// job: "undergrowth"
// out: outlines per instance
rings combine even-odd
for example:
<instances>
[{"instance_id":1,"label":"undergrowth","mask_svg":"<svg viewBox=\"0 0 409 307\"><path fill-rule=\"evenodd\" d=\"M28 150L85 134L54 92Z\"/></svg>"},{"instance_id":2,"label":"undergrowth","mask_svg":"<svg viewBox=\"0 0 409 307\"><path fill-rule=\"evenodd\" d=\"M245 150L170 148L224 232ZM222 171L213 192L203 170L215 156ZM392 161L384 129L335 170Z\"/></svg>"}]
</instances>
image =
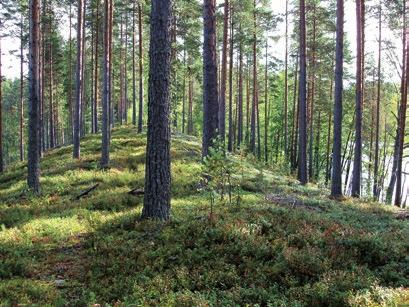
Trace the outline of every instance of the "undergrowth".
<instances>
[{"instance_id":1,"label":"undergrowth","mask_svg":"<svg viewBox=\"0 0 409 307\"><path fill-rule=\"evenodd\" d=\"M211 219L209 192L202 187L203 170L198 139L179 135L174 136L172 146L172 218L167 224L139 220L143 198L127 194L131 189L144 187L145 136L137 136L133 128L120 128L113 132L111 169L99 170L100 136L89 136L82 141L82 160L74 161L71 157L71 147L56 149L47 154L41 163L43 194L35 196L26 191L24 163L13 165L0 179L0 306L21 305L84 306L94 304L134 306L224 306L229 305L294 306L409 306L409 226L407 222L396 220L393 209L379 204L349 200L340 203L327 199L327 190L311 185L306 187L272 169L264 169L242 156L229 156L230 162L238 164L232 177L236 202L215 193ZM80 192L96 184L100 186L87 197L75 201Z\"/></svg>"}]
</instances>

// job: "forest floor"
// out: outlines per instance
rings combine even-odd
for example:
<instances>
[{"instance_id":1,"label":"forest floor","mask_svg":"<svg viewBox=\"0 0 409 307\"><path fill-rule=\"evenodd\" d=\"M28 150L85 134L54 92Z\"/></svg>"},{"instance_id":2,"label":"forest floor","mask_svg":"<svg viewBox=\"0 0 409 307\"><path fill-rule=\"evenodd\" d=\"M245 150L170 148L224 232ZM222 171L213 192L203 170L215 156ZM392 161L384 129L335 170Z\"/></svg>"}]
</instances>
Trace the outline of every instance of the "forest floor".
<instances>
[{"instance_id":1,"label":"forest floor","mask_svg":"<svg viewBox=\"0 0 409 307\"><path fill-rule=\"evenodd\" d=\"M326 188L310 185L305 187L274 169L266 170L240 157L236 157L241 166L240 174L235 174L240 186L234 191L233 203L217 199L213 215L209 218L210 206L209 193L200 189L201 174L200 145L196 138L174 135L172 146L172 220L166 224L150 221L141 222L139 218L144 197L128 194L131 189L144 187L145 136L137 136L130 127L114 130L112 144L112 167L108 170L99 170L100 136L89 136L82 141L82 160L72 161L72 147L64 147L48 152L42 162L42 196L36 196L26 192L25 163L14 164L0 179L0 306L21 304L85 306L94 304L124 306L132 305L199 306L251 305L274 306L409 306L409 221L399 219L396 210L388 206L348 199L342 202L330 200ZM96 188L80 200L75 197L97 184Z\"/></svg>"}]
</instances>

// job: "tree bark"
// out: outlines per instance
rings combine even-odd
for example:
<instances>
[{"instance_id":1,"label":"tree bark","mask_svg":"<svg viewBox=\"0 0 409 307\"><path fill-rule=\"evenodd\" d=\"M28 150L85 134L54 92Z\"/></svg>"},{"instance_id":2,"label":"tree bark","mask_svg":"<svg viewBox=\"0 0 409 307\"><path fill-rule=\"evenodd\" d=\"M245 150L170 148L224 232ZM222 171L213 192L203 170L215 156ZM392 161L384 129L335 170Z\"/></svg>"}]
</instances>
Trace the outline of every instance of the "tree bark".
<instances>
[{"instance_id":1,"label":"tree bark","mask_svg":"<svg viewBox=\"0 0 409 307\"><path fill-rule=\"evenodd\" d=\"M334 123L333 134L333 147L332 170L331 196L335 197L339 197L343 195L342 190L342 164L341 160L342 142L342 133L343 93L343 66L344 34L344 0L337 0L337 19L336 42L336 51L335 74L334 112L333 113Z\"/></svg>"},{"instance_id":2,"label":"tree bark","mask_svg":"<svg viewBox=\"0 0 409 307\"><path fill-rule=\"evenodd\" d=\"M227 75L228 41L229 17L229 0L224 0L224 14L223 35L222 58L220 89L219 114L219 133L223 143L225 139L225 128L226 106L226 93Z\"/></svg>"},{"instance_id":3,"label":"tree bark","mask_svg":"<svg viewBox=\"0 0 409 307\"><path fill-rule=\"evenodd\" d=\"M139 29L139 104L138 125L138 133L142 133L143 125L143 107L144 103L143 78L143 31L142 24L143 26L142 15L142 5L140 0L138 3L138 18L139 26L138 31Z\"/></svg>"},{"instance_id":4,"label":"tree bark","mask_svg":"<svg viewBox=\"0 0 409 307\"><path fill-rule=\"evenodd\" d=\"M39 48L40 38L40 0L29 0L30 28L29 53L29 119L28 158L28 175L27 182L30 189L36 193L40 193L40 138L39 134L40 130L40 119L39 115L40 111L40 106L39 102L40 98L40 92L39 73L41 68L39 64L40 52Z\"/></svg>"},{"instance_id":5,"label":"tree bark","mask_svg":"<svg viewBox=\"0 0 409 307\"><path fill-rule=\"evenodd\" d=\"M307 95L306 88L307 84L306 75L306 28L305 5L305 0L300 0L300 66L299 89L299 101L300 105L299 110L299 154L298 165L298 178L301 183L305 185L308 181L307 166Z\"/></svg>"},{"instance_id":6,"label":"tree bark","mask_svg":"<svg viewBox=\"0 0 409 307\"><path fill-rule=\"evenodd\" d=\"M144 206L142 213L142 219L153 218L164 220L168 220L170 216L170 186L171 180L170 157L170 76L171 50L170 34L171 14L171 0L153 0L151 10L151 27L150 31L151 35L149 56L150 60L148 111L148 135L146 165Z\"/></svg>"},{"instance_id":7,"label":"tree bark","mask_svg":"<svg viewBox=\"0 0 409 307\"><path fill-rule=\"evenodd\" d=\"M216 45L216 15L215 17L216 4L216 0L205 0L203 8L204 24L204 39L203 58L204 62L203 67L203 118L203 157L207 156L215 138L217 137L218 121L219 107L218 103L217 72Z\"/></svg>"},{"instance_id":8,"label":"tree bark","mask_svg":"<svg viewBox=\"0 0 409 307\"><path fill-rule=\"evenodd\" d=\"M21 14L20 19L21 17L20 26L20 93L19 114L19 143L20 161L24 161L24 29L23 14L21 11Z\"/></svg>"},{"instance_id":9,"label":"tree bark","mask_svg":"<svg viewBox=\"0 0 409 307\"><path fill-rule=\"evenodd\" d=\"M228 131L228 151L231 152L233 151L233 145L234 133L235 133L233 129L233 64L234 48L233 15L233 11L231 3L230 12L230 50L229 61L230 59L229 66L229 108Z\"/></svg>"},{"instance_id":10,"label":"tree bark","mask_svg":"<svg viewBox=\"0 0 409 307\"><path fill-rule=\"evenodd\" d=\"M83 32L84 22L84 0L78 0L77 38L77 56L76 79L76 98L74 118L74 124L73 157L75 159L80 159L80 146L82 110L83 86L83 38L84 30Z\"/></svg>"},{"instance_id":11,"label":"tree bark","mask_svg":"<svg viewBox=\"0 0 409 307\"><path fill-rule=\"evenodd\" d=\"M361 193L362 158L362 111L363 97L362 93L363 89L363 73L362 69L363 65L363 58L364 54L363 45L363 25L364 21L363 16L363 0L356 0L357 33L357 53L356 76L356 91L355 114L356 112L355 121L355 147L353 169L352 187L351 194L354 197L360 197Z\"/></svg>"},{"instance_id":12,"label":"tree bark","mask_svg":"<svg viewBox=\"0 0 409 307\"><path fill-rule=\"evenodd\" d=\"M104 17L105 21L104 30L104 43L103 66L104 71L103 80L103 89L102 122L102 145L101 168L107 168L109 164L110 137L111 119L111 99L112 65L111 59L112 43L112 30L113 8L112 0L105 0L104 9Z\"/></svg>"},{"instance_id":13,"label":"tree bark","mask_svg":"<svg viewBox=\"0 0 409 307\"><path fill-rule=\"evenodd\" d=\"M374 199L378 200L380 191L379 184L379 154L380 120L380 112L381 90L381 66L382 44L382 5L380 1L379 5L378 28L379 33L378 36L378 67L377 72L378 76L377 85L376 113L375 132L375 147L374 170L374 176L373 195ZM386 146L386 144L383 145Z\"/></svg>"}]
</instances>

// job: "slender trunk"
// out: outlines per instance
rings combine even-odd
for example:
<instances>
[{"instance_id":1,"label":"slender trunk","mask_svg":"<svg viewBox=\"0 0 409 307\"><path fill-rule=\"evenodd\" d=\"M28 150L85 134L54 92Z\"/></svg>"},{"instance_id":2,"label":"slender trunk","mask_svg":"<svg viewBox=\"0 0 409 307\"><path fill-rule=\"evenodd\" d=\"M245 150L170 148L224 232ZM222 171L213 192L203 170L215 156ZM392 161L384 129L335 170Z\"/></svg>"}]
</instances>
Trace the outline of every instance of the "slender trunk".
<instances>
[{"instance_id":1,"label":"slender trunk","mask_svg":"<svg viewBox=\"0 0 409 307\"><path fill-rule=\"evenodd\" d=\"M362 69L363 65L363 21L364 23L363 14L363 0L356 0L356 7L357 29L357 53L356 76L356 95L355 114L356 112L355 120L355 148L353 168L352 188L351 195L354 197L360 197L361 193L361 186L362 164L362 111L363 97L362 93L363 89L363 73Z\"/></svg>"},{"instance_id":2,"label":"slender trunk","mask_svg":"<svg viewBox=\"0 0 409 307\"><path fill-rule=\"evenodd\" d=\"M97 133L98 131L98 118L99 96L99 86L98 88L99 80L99 41L99 6L100 2L101 1L97 0L96 15L95 49L95 61L94 66L95 64L94 73L94 98L92 102L93 104L93 115L92 113L93 119L93 133Z\"/></svg>"},{"instance_id":3,"label":"slender trunk","mask_svg":"<svg viewBox=\"0 0 409 307\"><path fill-rule=\"evenodd\" d=\"M382 44L382 4L380 1L379 8L379 12L378 29L379 33L378 38L378 74L377 89L376 112L376 121L375 126L376 130L375 135L375 151L374 172L374 178L373 195L375 199L379 198L380 189L379 184L379 145L380 123L380 111L381 89L381 66ZM386 146L386 144L383 145Z\"/></svg>"},{"instance_id":4,"label":"slender trunk","mask_svg":"<svg viewBox=\"0 0 409 307\"><path fill-rule=\"evenodd\" d=\"M203 114L204 119L203 128L203 157L207 156L209 152L209 147L211 147L214 139L217 135L219 107L218 103L217 94L218 90L217 85L217 70L216 47L216 15L215 17L216 4L216 0L205 0L203 8L204 22L204 53L203 57L204 61L203 72L204 75L203 80L203 103L204 107Z\"/></svg>"},{"instance_id":5,"label":"slender trunk","mask_svg":"<svg viewBox=\"0 0 409 307\"><path fill-rule=\"evenodd\" d=\"M128 101L128 67L127 63L128 61L128 13L126 10L125 15L125 49L124 54L125 52L124 59L124 121L126 125L128 122L128 108L129 110Z\"/></svg>"},{"instance_id":6,"label":"slender trunk","mask_svg":"<svg viewBox=\"0 0 409 307\"><path fill-rule=\"evenodd\" d=\"M53 79L54 79L53 74L53 55L52 34L52 23L50 18L49 29L49 83L49 131L50 147L51 149L55 147L55 137L54 116L54 95L53 86L54 88ZM50 12L49 13L51 19L51 6L50 8Z\"/></svg>"},{"instance_id":7,"label":"slender trunk","mask_svg":"<svg viewBox=\"0 0 409 307\"><path fill-rule=\"evenodd\" d=\"M69 17L69 56L68 63L69 68L68 71L68 93L69 115L70 137L73 142L74 131L73 116L74 116L72 96L72 5L70 0Z\"/></svg>"},{"instance_id":8,"label":"slender trunk","mask_svg":"<svg viewBox=\"0 0 409 307\"><path fill-rule=\"evenodd\" d=\"M403 80L401 92L402 95L399 113L398 132L397 160L396 175L396 181L395 198L394 202L395 206L400 207L402 203L402 173L403 153L405 134L406 119L407 103L407 97L409 80L408 76L409 70L409 41L407 36L408 32L406 20L406 12L408 3L406 1L404 11L404 48L405 50L404 55L406 63L403 67L403 73L402 71Z\"/></svg>"},{"instance_id":9,"label":"slender trunk","mask_svg":"<svg viewBox=\"0 0 409 307\"><path fill-rule=\"evenodd\" d=\"M136 1L133 1L132 20L132 73L132 123L135 127L136 125L137 116L136 107Z\"/></svg>"},{"instance_id":10,"label":"slender trunk","mask_svg":"<svg viewBox=\"0 0 409 307\"><path fill-rule=\"evenodd\" d=\"M21 12L20 31L20 92L19 115L19 145L20 157L20 161L24 161L24 69L23 71L24 63L24 40L23 15Z\"/></svg>"},{"instance_id":11,"label":"slender trunk","mask_svg":"<svg viewBox=\"0 0 409 307\"><path fill-rule=\"evenodd\" d=\"M287 163L288 161L288 107L288 26L289 28L288 17L289 14L288 9L288 0L286 0L286 5L285 3L286 8L285 19L285 64L284 62L285 67L284 80L284 151Z\"/></svg>"},{"instance_id":12,"label":"slender trunk","mask_svg":"<svg viewBox=\"0 0 409 307\"><path fill-rule=\"evenodd\" d=\"M257 25L256 20L257 16L256 15L256 1L254 1L253 14L253 70L253 98L252 102L251 121L251 128L250 147L250 151L254 154L256 154L256 125L257 99L257 40L256 29Z\"/></svg>"},{"instance_id":13,"label":"slender trunk","mask_svg":"<svg viewBox=\"0 0 409 307\"><path fill-rule=\"evenodd\" d=\"M142 24L143 26L142 15L142 5L140 0L138 3L138 19L139 25L138 23L139 37L139 98L138 129L138 133L142 133L143 125L143 107L144 103L143 78L143 31Z\"/></svg>"},{"instance_id":14,"label":"slender trunk","mask_svg":"<svg viewBox=\"0 0 409 307\"><path fill-rule=\"evenodd\" d=\"M144 206L142 212L142 219L153 218L163 220L168 220L170 216L170 185L171 181L170 154L170 90L171 48L170 34L171 12L171 0L152 0L151 17L151 31L150 50L149 55L150 61L148 111L148 135L146 165L145 178L145 187Z\"/></svg>"},{"instance_id":15,"label":"slender trunk","mask_svg":"<svg viewBox=\"0 0 409 307\"><path fill-rule=\"evenodd\" d=\"M329 180L331 176L331 171L330 173L332 161L331 142L331 136L332 116L333 112L332 109L331 104L333 104L333 85L334 83L332 77L330 80L330 89L329 93L330 99L330 109L328 115L328 125L327 140L326 157L325 178L325 186L328 186ZM332 71L334 71L334 62L333 62L331 67L333 68Z\"/></svg>"},{"instance_id":16,"label":"slender trunk","mask_svg":"<svg viewBox=\"0 0 409 307\"><path fill-rule=\"evenodd\" d=\"M111 110L111 100L112 64L112 59L111 55L112 47L112 29L113 9L113 5L112 0L105 0L104 9L104 42L103 65L104 72L103 77L103 85L102 120L102 146L101 167L106 169L109 165L110 155L109 157L110 149L110 140L111 118L112 117Z\"/></svg>"},{"instance_id":17,"label":"slender trunk","mask_svg":"<svg viewBox=\"0 0 409 307\"><path fill-rule=\"evenodd\" d=\"M238 130L237 147L240 149L242 141L243 141L243 52L242 39L240 39L239 52L239 74L238 79L239 77L238 84L238 121L237 126L238 124ZM241 32L241 24L240 27L239 31Z\"/></svg>"},{"instance_id":18,"label":"slender trunk","mask_svg":"<svg viewBox=\"0 0 409 307\"><path fill-rule=\"evenodd\" d=\"M222 58L221 71L220 90L219 113L219 133L223 143L225 139L225 124L226 94L227 72L227 64L228 40L229 18L229 0L224 0L224 14L223 35Z\"/></svg>"},{"instance_id":19,"label":"slender trunk","mask_svg":"<svg viewBox=\"0 0 409 307\"><path fill-rule=\"evenodd\" d=\"M183 88L182 107L182 131L183 135L185 133L186 117L186 77L184 74L183 79ZM186 67L186 48L184 48L183 57L183 66ZM190 73L188 67L188 74ZM190 86L190 83L187 85ZM189 78L189 83L190 81L190 79Z\"/></svg>"},{"instance_id":20,"label":"slender trunk","mask_svg":"<svg viewBox=\"0 0 409 307\"><path fill-rule=\"evenodd\" d=\"M30 28L29 51L29 117L28 156L28 176L27 181L29 188L33 190L36 193L40 193L40 150L40 140L39 135L40 127L39 108L40 90L39 73L40 69L39 64L40 52L39 48L40 38L40 0L29 0Z\"/></svg>"},{"instance_id":21,"label":"slender trunk","mask_svg":"<svg viewBox=\"0 0 409 307\"><path fill-rule=\"evenodd\" d=\"M193 87L192 72L189 66L188 79L189 77L188 84L188 119L187 132L189 135L193 134Z\"/></svg>"},{"instance_id":22,"label":"slender trunk","mask_svg":"<svg viewBox=\"0 0 409 307\"><path fill-rule=\"evenodd\" d=\"M342 164L341 160L342 140L342 133L343 93L343 64L344 30L344 0L337 0L337 20L336 43L336 52L335 75L334 112L333 110L334 124L333 147L332 170L331 196L336 197L342 196Z\"/></svg>"},{"instance_id":23,"label":"slender trunk","mask_svg":"<svg viewBox=\"0 0 409 307\"><path fill-rule=\"evenodd\" d=\"M231 152L233 151L233 138L234 134L233 125L233 65L234 45L233 34L234 36L233 29L233 10L231 6L230 12L231 10L230 19L230 52L229 61L230 59L229 66L229 118L228 127L229 131L228 142L228 151Z\"/></svg>"},{"instance_id":24,"label":"slender trunk","mask_svg":"<svg viewBox=\"0 0 409 307\"><path fill-rule=\"evenodd\" d=\"M0 172L1 174L4 170L4 165L3 146L3 117L2 113L3 105L2 83L3 82L2 69L2 57L1 34L0 36ZM1 20L0 23L1 25Z\"/></svg>"},{"instance_id":25,"label":"slender trunk","mask_svg":"<svg viewBox=\"0 0 409 307\"><path fill-rule=\"evenodd\" d=\"M265 118L264 117L265 122L264 141L264 154L265 162L268 163L268 141L269 119L268 112L269 108L268 105L269 105L268 98L268 43L266 40L265 57L265 61L266 59L265 66L265 86L264 93L265 97L264 98L265 108L264 112ZM286 119L284 119L284 125L286 125ZM284 110L285 116L283 117L286 117L286 110ZM286 140L287 136L285 134L284 139Z\"/></svg>"},{"instance_id":26,"label":"slender trunk","mask_svg":"<svg viewBox=\"0 0 409 307\"><path fill-rule=\"evenodd\" d=\"M306 29L305 6L305 0L300 0L300 66L299 89L299 101L300 105L299 110L299 148L298 171L298 178L302 184L306 184L308 182L307 165L307 101L306 85L307 87L306 74Z\"/></svg>"},{"instance_id":27,"label":"slender trunk","mask_svg":"<svg viewBox=\"0 0 409 307\"><path fill-rule=\"evenodd\" d=\"M296 168L297 161L297 146L298 124L299 102L299 101L297 93L298 85L298 73L299 57L297 54L296 59L294 74L293 100L292 114L293 118L292 122L291 141L291 151L290 155L291 159L291 169L293 172Z\"/></svg>"},{"instance_id":28,"label":"slender trunk","mask_svg":"<svg viewBox=\"0 0 409 307\"><path fill-rule=\"evenodd\" d=\"M81 123L81 118L82 108L83 100L82 102L83 72L83 41L84 13L84 0L78 0L78 10L77 33L77 56L76 79L76 99L74 119L74 139L73 156L76 160L80 158L80 145Z\"/></svg>"}]
</instances>

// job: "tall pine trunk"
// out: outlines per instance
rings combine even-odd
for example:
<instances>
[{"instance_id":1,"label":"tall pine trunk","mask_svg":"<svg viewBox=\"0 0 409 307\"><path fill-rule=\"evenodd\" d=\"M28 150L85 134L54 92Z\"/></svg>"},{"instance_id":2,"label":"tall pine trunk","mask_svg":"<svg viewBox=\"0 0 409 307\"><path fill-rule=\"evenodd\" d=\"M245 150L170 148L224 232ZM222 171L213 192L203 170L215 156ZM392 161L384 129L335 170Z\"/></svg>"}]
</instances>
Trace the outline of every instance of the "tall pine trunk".
<instances>
[{"instance_id":1,"label":"tall pine trunk","mask_svg":"<svg viewBox=\"0 0 409 307\"><path fill-rule=\"evenodd\" d=\"M230 10L230 39L229 72L229 107L228 130L228 151L231 152L233 151L233 145L234 133L235 133L233 129L233 65L234 45L233 14L233 10L231 5Z\"/></svg>"},{"instance_id":2,"label":"tall pine trunk","mask_svg":"<svg viewBox=\"0 0 409 307\"><path fill-rule=\"evenodd\" d=\"M39 136L40 128L40 85L39 74L41 68L39 64L40 58L40 0L29 0L29 23L30 21L29 29L30 33L29 44L29 120L28 127L28 176L27 180L29 188L36 193L40 193L40 134Z\"/></svg>"},{"instance_id":3,"label":"tall pine trunk","mask_svg":"<svg viewBox=\"0 0 409 307\"><path fill-rule=\"evenodd\" d=\"M103 90L102 113L102 146L101 167L106 169L109 165L110 141L111 115L111 101L112 67L111 57L112 45L112 30L113 8L112 0L105 0L104 9L104 42L103 65Z\"/></svg>"},{"instance_id":4,"label":"tall pine trunk","mask_svg":"<svg viewBox=\"0 0 409 307\"><path fill-rule=\"evenodd\" d=\"M223 35L222 56L220 88L219 114L219 133L223 143L225 139L225 128L226 106L226 92L227 76L228 42L229 17L229 0L224 0L224 14Z\"/></svg>"},{"instance_id":5,"label":"tall pine trunk","mask_svg":"<svg viewBox=\"0 0 409 307\"><path fill-rule=\"evenodd\" d=\"M217 69L216 48L216 17L215 13L216 7L216 0L205 0L203 8L204 28L203 69L203 142L203 157L207 156L215 138L217 137L218 121L219 108L218 101Z\"/></svg>"},{"instance_id":6,"label":"tall pine trunk","mask_svg":"<svg viewBox=\"0 0 409 307\"><path fill-rule=\"evenodd\" d=\"M375 134L375 150L374 173L373 197L377 200L379 197L380 189L379 184L380 180L379 175L379 153L380 147L379 149L380 125L380 112L381 90L381 66L382 44L382 3L379 4L378 29L379 33L378 38L378 67L377 71L378 75L377 86L376 111ZM386 146L386 144L383 145Z\"/></svg>"},{"instance_id":7,"label":"tall pine trunk","mask_svg":"<svg viewBox=\"0 0 409 307\"><path fill-rule=\"evenodd\" d=\"M143 87L144 89L143 82L143 31L142 24L143 26L142 15L142 5L140 0L138 3L138 16L139 28L138 26L139 34L139 94L138 127L138 133L141 133L143 128L143 114L144 96Z\"/></svg>"},{"instance_id":8,"label":"tall pine trunk","mask_svg":"<svg viewBox=\"0 0 409 307\"><path fill-rule=\"evenodd\" d=\"M151 33L149 57L150 61L148 106L148 134L146 164L145 179L145 188L144 205L142 213L142 218L154 218L164 220L168 220L170 215L170 186L171 180L170 157L170 141L171 136L170 129L170 76L171 50L170 33L171 11L171 0L152 0L151 17Z\"/></svg>"},{"instance_id":9,"label":"tall pine trunk","mask_svg":"<svg viewBox=\"0 0 409 307\"><path fill-rule=\"evenodd\" d=\"M334 105L333 116L334 120L333 137L333 147L332 170L331 196L336 197L342 196L342 163L341 159L342 143L342 124L343 102L343 66L344 34L344 0L337 0L337 18L336 41L335 79Z\"/></svg>"},{"instance_id":10,"label":"tall pine trunk","mask_svg":"<svg viewBox=\"0 0 409 307\"><path fill-rule=\"evenodd\" d=\"M24 161L24 31L23 14L21 11L20 32L20 91L19 114L19 145L20 161Z\"/></svg>"},{"instance_id":11,"label":"tall pine trunk","mask_svg":"<svg viewBox=\"0 0 409 307\"><path fill-rule=\"evenodd\" d=\"M298 178L301 183L305 185L308 181L307 166L307 89L306 54L306 15L305 0L300 0L300 66L299 89L299 148L298 153L299 157L298 162Z\"/></svg>"},{"instance_id":12,"label":"tall pine trunk","mask_svg":"<svg viewBox=\"0 0 409 307\"><path fill-rule=\"evenodd\" d=\"M74 125L73 156L76 160L80 158L80 146L82 110L83 86L83 41L84 29L83 31L84 23L84 0L78 0L78 6L77 29L77 55L76 78L76 97L74 117Z\"/></svg>"},{"instance_id":13,"label":"tall pine trunk","mask_svg":"<svg viewBox=\"0 0 409 307\"><path fill-rule=\"evenodd\" d=\"M363 22L364 24L363 15L364 15L363 8L363 0L356 0L356 8L357 30L357 50L356 73L356 88L355 111L356 114L355 119L355 148L354 153L353 174L351 195L354 197L360 197L361 193L362 158L362 121L363 91L363 51Z\"/></svg>"}]
</instances>

